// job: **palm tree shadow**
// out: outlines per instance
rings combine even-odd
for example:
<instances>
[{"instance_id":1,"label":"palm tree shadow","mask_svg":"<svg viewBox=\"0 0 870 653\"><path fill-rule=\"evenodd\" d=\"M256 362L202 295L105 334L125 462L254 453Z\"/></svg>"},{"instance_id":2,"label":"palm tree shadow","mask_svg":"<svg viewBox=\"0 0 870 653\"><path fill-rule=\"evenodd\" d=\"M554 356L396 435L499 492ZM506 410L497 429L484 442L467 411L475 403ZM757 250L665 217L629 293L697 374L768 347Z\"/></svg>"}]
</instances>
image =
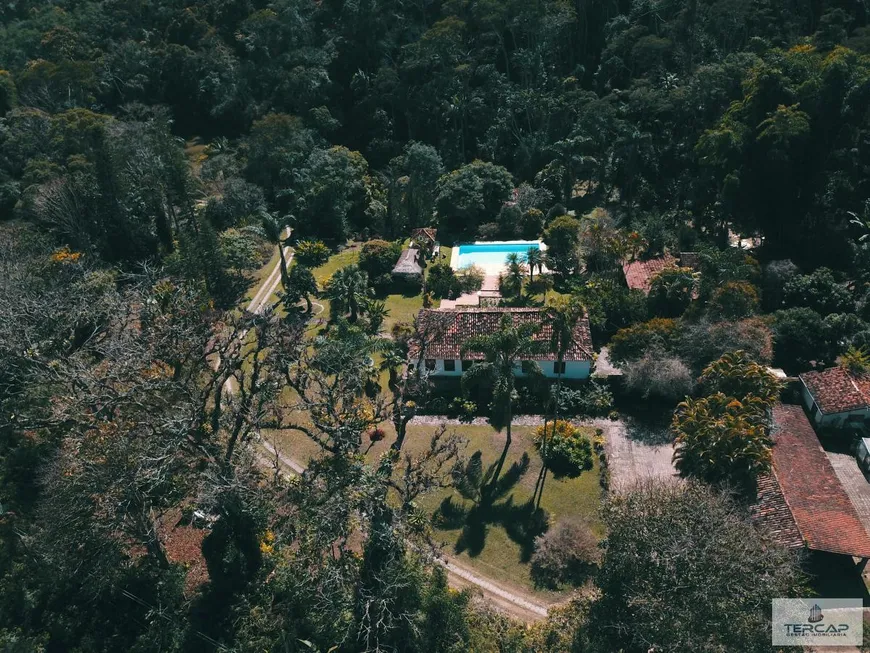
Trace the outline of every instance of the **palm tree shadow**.
<instances>
[{"instance_id":1,"label":"palm tree shadow","mask_svg":"<svg viewBox=\"0 0 870 653\"><path fill-rule=\"evenodd\" d=\"M492 525L502 525L510 539L521 546L521 560L527 563L533 551L534 539L545 531L547 526L547 514L541 509L536 509L532 500L516 505L512 491L528 470L530 463L529 455L524 453L520 460L516 461L501 475L496 475L504 460L504 455L483 471L480 451L476 451L465 467L454 472L454 487L465 500L472 504L468 507L461 505L449 497L444 499L434 514L435 523L441 528L452 530L462 528L454 547L456 553L466 552L472 557L479 555L485 547L488 530Z\"/></svg>"}]
</instances>

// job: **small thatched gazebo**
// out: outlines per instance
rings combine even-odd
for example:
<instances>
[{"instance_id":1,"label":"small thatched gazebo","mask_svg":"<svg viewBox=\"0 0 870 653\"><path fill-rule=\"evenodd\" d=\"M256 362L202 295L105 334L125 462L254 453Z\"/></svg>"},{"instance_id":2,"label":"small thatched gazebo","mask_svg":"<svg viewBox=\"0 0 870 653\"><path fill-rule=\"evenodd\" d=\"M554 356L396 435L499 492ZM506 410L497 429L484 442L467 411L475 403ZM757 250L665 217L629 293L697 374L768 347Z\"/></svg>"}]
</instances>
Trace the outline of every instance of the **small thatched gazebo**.
<instances>
[{"instance_id":1,"label":"small thatched gazebo","mask_svg":"<svg viewBox=\"0 0 870 653\"><path fill-rule=\"evenodd\" d=\"M394 280L408 282L421 282L423 277L423 269L419 262L420 258L420 250L413 248L408 248L403 250L397 262L392 271L392 276Z\"/></svg>"}]
</instances>

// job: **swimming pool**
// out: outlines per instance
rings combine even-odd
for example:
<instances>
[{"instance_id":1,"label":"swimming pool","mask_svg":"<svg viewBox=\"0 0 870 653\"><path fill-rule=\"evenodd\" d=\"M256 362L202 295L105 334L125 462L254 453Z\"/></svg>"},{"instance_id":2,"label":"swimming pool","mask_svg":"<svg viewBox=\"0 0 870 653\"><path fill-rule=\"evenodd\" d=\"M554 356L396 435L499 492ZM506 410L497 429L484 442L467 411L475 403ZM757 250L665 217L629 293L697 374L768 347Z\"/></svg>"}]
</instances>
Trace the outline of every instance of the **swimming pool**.
<instances>
[{"instance_id":1,"label":"swimming pool","mask_svg":"<svg viewBox=\"0 0 870 653\"><path fill-rule=\"evenodd\" d=\"M460 245L453 248L451 260L451 267L458 269L472 264L481 267L489 274L498 274L504 268L508 254L517 252L523 260L529 249L545 250L543 244L538 241L504 241L502 242L480 242Z\"/></svg>"}]
</instances>

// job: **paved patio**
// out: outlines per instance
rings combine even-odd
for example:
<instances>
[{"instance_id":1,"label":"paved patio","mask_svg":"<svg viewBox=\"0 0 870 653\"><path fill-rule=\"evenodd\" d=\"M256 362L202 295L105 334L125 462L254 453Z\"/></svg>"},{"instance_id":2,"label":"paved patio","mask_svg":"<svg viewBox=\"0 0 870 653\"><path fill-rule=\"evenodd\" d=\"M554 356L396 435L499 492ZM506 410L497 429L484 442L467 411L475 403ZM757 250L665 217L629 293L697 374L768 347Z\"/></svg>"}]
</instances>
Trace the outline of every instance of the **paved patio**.
<instances>
[{"instance_id":1,"label":"paved patio","mask_svg":"<svg viewBox=\"0 0 870 653\"><path fill-rule=\"evenodd\" d=\"M611 490L616 491L623 491L641 483L653 480L675 481L679 479L672 463L674 448L669 434L666 429L650 427L635 420L595 420L594 425L604 431L608 461L611 479Z\"/></svg>"}]
</instances>

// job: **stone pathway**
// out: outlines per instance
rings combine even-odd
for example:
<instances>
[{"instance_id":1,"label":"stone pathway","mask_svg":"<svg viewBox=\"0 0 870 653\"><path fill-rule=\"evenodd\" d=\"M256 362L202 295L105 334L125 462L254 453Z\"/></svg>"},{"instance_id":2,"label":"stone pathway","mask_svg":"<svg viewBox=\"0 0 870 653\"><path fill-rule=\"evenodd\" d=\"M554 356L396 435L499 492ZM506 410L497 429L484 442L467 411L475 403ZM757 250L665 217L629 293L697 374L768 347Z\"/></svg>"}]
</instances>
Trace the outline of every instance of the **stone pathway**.
<instances>
[{"instance_id":1,"label":"stone pathway","mask_svg":"<svg viewBox=\"0 0 870 653\"><path fill-rule=\"evenodd\" d=\"M609 351L607 347L602 347L595 362L595 369L594 376L621 376L623 372L612 364L609 357Z\"/></svg>"}]
</instances>

